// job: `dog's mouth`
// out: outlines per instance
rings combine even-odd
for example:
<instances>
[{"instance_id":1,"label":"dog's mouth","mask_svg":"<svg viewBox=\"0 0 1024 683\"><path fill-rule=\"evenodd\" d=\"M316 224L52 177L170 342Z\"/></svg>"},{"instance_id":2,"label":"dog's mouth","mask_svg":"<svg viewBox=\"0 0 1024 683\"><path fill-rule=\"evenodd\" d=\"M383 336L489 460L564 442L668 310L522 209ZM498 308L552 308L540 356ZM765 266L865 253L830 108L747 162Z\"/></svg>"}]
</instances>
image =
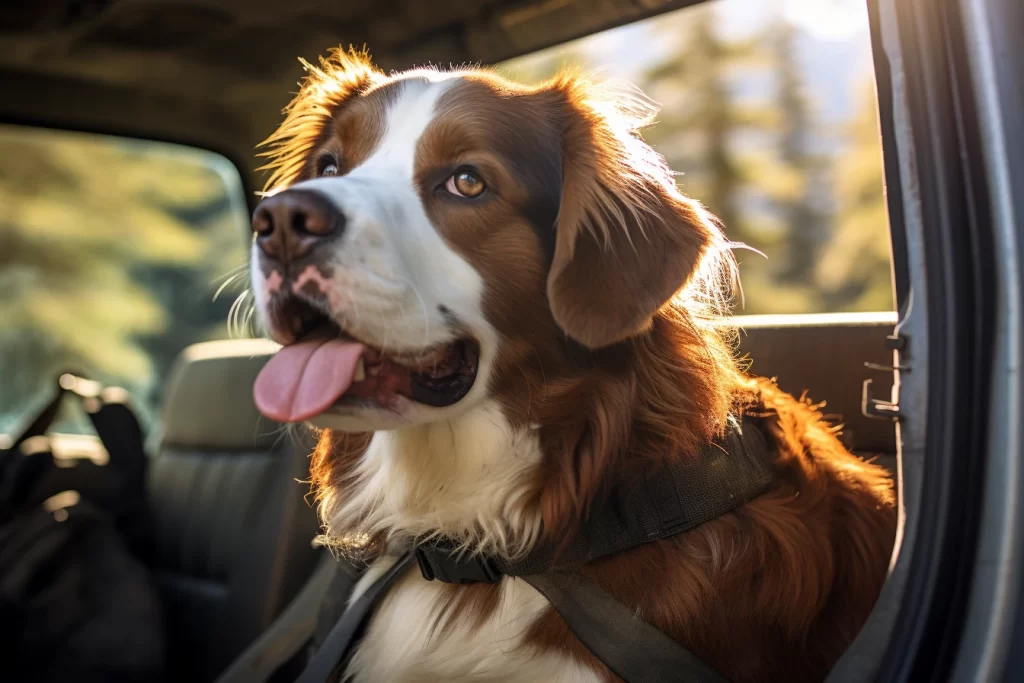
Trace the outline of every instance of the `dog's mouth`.
<instances>
[{"instance_id":1,"label":"dog's mouth","mask_svg":"<svg viewBox=\"0 0 1024 683\"><path fill-rule=\"evenodd\" d=\"M479 345L472 338L462 338L452 342L421 349L383 350L356 340L323 312L301 300L288 301L287 312L290 334L296 341L285 346L272 357L258 375L254 387L255 404L262 414L278 422L299 422L311 419L334 407L346 405L394 410L400 397L432 407L445 407L455 404L467 395L476 377L479 359Z\"/></svg>"}]
</instances>

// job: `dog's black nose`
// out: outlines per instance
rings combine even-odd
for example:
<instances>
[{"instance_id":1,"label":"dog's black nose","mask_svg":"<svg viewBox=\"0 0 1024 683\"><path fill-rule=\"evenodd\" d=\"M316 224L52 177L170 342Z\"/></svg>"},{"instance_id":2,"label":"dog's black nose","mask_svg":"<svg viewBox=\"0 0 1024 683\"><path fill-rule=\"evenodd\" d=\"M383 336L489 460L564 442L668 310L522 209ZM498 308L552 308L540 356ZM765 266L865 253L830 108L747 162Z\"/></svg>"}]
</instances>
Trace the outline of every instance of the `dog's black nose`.
<instances>
[{"instance_id":1,"label":"dog's black nose","mask_svg":"<svg viewBox=\"0 0 1024 683\"><path fill-rule=\"evenodd\" d=\"M252 226L256 242L265 255L283 264L297 260L307 255L327 238L341 233L344 229L345 217L329 200L316 192L305 190L285 190L260 202L253 216Z\"/></svg>"}]
</instances>

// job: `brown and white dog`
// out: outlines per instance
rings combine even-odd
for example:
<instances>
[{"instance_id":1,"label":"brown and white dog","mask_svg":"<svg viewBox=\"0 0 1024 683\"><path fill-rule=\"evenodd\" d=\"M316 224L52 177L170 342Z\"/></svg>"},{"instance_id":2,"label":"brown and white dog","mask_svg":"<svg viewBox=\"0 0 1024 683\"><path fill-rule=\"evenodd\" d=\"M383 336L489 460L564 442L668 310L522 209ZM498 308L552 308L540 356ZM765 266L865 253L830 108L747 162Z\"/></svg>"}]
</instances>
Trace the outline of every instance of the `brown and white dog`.
<instances>
[{"instance_id":1,"label":"brown and white dog","mask_svg":"<svg viewBox=\"0 0 1024 683\"><path fill-rule=\"evenodd\" d=\"M768 415L775 483L752 503L676 537L651 543L586 566L584 573L734 682L820 680L862 626L886 576L896 519L892 482L885 470L848 454L816 409L737 369L722 316L733 263L716 219L676 189L673 173L638 134L654 113L644 97L564 75L538 87L523 87L486 70L379 72L363 54L336 50L309 73L270 144L271 191L255 213L251 269L258 314L272 337L284 345L259 376L253 394L262 413L281 422L309 421L324 430L311 465L327 538L377 551L357 593L394 563L394 554L419 539L444 535L473 552L518 557L545 540L566 538L609 489L652 462L690 457L724 430L729 412L755 411ZM462 586L425 581L415 569L399 581L379 607L347 671L357 681L598 681L617 680L571 634L539 593L520 579Z\"/></svg>"}]
</instances>

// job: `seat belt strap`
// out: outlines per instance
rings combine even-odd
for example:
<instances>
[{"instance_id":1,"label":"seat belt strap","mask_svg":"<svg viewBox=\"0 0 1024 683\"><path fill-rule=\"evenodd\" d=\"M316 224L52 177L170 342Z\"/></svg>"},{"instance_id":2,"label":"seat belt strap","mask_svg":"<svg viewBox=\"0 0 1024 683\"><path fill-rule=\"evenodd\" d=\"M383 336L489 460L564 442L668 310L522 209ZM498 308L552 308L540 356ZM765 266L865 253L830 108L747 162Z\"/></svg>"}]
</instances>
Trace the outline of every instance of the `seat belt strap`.
<instances>
[{"instance_id":1,"label":"seat belt strap","mask_svg":"<svg viewBox=\"0 0 1024 683\"><path fill-rule=\"evenodd\" d=\"M62 405L65 396L72 395L83 403L97 436L109 455L111 468L130 480L140 475L147 463L144 445L144 436L141 424L130 406L130 396L127 391L117 387L105 387L94 381L64 373L57 380L55 390L51 397L34 412L26 416L20 425L13 430L14 438L3 452L13 452L28 439L46 434Z\"/></svg>"},{"instance_id":2,"label":"seat belt strap","mask_svg":"<svg viewBox=\"0 0 1024 683\"><path fill-rule=\"evenodd\" d=\"M726 679L665 633L649 623L583 575L569 572L549 572L521 577L548 600L582 644L614 673L628 683L728 683Z\"/></svg>"},{"instance_id":3,"label":"seat belt strap","mask_svg":"<svg viewBox=\"0 0 1024 683\"><path fill-rule=\"evenodd\" d=\"M126 478L131 479L139 476L146 468L148 461L145 451L145 436L138 418L128 403L124 400L116 402L104 400L93 409L87 409L86 412L98 437L108 453L110 465Z\"/></svg>"},{"instance_id":4,"label":"seat belt strap","mask_svg":"<svg viewBox=\"0 0 1024 683\"><path fill-rule=\"evenodd\" d=\"M372 609L394 583L415 561L415 554L411 550L403 555L378 579L353 601L327 636L322 645L295 683L327 683L346 659L353 643L361 632L361 628Z\"/></svg>"},{"instance_id":5,"label":"seat belt strap","mask_svg":"<svg viewBox=\"0 0 1024 683\"><path fill-rule=\"evenodd\" d=\"M325 552L314 572L299 593L265 631L239 655L229 667L216 679L215 683L265 683L283 666L299 653L311 640L315 629L318 609L339 567L337 561L329 552Z\"/></svg>"},{"instance_id":6,"label":"seat belt strap","mask_svg":"<svg viewBox=\"0 0 1024 683\"><path fill-rule=\"evenodd\" d=\"M521 577L545 597L585 647L626 683L729 683L726 679L699 659L688 650L581 574L570 572L549 572ZM395 582L415 560L415 554L409 551L354 601L331 631L296 683L327 683L347 659L368 615ZM274 657L275 652L285 649L276 642L271 644L276 651L266 655L258 651L267 645L260 638L243 656L243 660L253 653L257 661L245 668L238 662L228 671L236 676L222 675L215 683L234 683L265 681L269 675L265 668L258 668L261 656L271 660L275 669L289 657ZM300 642L307 642L315 618L308 615L309 626Z\"/></svg>"}]
</instances>

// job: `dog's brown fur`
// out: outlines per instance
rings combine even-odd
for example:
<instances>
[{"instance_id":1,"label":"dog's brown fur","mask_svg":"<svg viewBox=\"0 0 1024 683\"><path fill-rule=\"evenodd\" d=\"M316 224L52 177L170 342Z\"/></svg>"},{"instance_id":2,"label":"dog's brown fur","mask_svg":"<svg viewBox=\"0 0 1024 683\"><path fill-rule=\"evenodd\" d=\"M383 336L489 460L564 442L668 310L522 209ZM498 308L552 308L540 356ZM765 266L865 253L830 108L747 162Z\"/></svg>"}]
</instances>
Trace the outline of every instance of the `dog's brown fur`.
<instances>
[{"instance_id":1,"label":"dog's brown fur","mask_svg":"<svg viewBox=\"0 0 1024 683\"><path fill-rule=\"evenodd\" d=\"M817 410L764 380L748 377L737 370L724 329L714 316L726 246L714 221L696 202L679 195L668 171L637 136L646 117L598 106L592 84L568 75L532 89L512 84L489 72L473 71L444 98L442 123L432 124L418 153L417 168L453 154L453 144L472 145L506 185L502 203L489 205L486 224L503 228L482 233L424 202L429 215L450 244L477 268L488 284L487 315L503 338L490 388L512 426L538 425L543 458L530 503L540 511L547 540L564 540L608 490L650 461L687 457L722 432L729 412L755 411L768 416L775 480L772 491L735 511L688 532L588 565L585 573L734 682L821 680L864 623L885 578L896 525L894 493L888 472L849 454ZM274 186L310 177L318 150L334 146L337 159L353 154L343 132L358 124L358 106L372 114L373 100L360 98L388 82L362 55L338 51L311 72L282 127L270 140ZM313 483L319 494L343 495L369 436L325 432L312 459ZM456 623L486 619L499 604L495 585L449 586L449 599L433 618L439 635ZM565 652L616 678L575 639L552 610L530 626L525 644ZM557 224L550 254L525 210L533 189L552 179L560 185ZM505 166L518 155L531 155L543 177L514 176ZM534 144L506 137L523 125L535 127Z\"/></svg>"}]
</instances>

